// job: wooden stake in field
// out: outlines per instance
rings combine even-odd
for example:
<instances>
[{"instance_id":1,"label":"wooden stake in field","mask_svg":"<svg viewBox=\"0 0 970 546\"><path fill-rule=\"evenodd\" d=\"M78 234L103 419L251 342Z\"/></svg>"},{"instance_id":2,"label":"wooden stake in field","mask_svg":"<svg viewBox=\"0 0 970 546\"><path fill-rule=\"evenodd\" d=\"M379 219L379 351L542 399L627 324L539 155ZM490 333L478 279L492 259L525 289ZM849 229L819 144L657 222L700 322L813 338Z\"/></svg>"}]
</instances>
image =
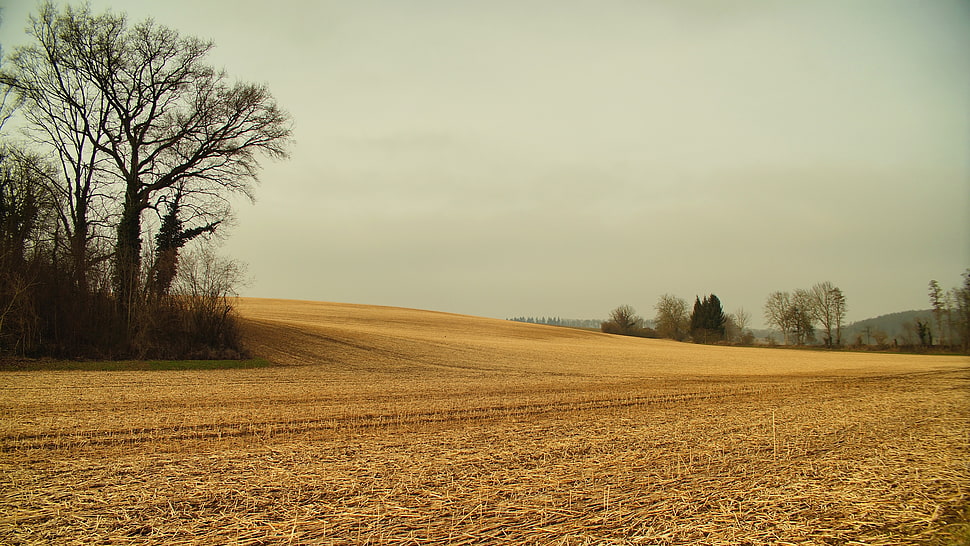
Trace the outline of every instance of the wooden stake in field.
<instances>
[{"instance_id":1,"label":"wooden stake in field","mask_svg":"<svg viewBox=\"0 0 970 546\"><path fill-rule=\"evenodd\" d=\"M772 435L773 453L773 457L777 462L777 441L776 428L775 411L773 408L772 413Z\"/></svg>"}]
</instances>

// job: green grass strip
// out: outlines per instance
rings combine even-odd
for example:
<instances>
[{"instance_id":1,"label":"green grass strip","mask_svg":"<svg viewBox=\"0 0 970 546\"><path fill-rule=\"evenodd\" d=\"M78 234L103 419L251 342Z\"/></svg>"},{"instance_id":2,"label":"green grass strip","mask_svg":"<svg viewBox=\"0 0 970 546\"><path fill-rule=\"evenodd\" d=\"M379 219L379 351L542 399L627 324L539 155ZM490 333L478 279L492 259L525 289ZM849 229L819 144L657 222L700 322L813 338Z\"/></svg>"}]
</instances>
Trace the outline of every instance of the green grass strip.
<instances>
[{"instance_id":1,"label":"green grass strip","mask_svg":"<svg viewBox=\"0 0 970 546\"><path fill-rule=\"evenodd\" d=\"M62 370L85 371L133 371L198 370L244 369L271 367L272 363L264 359L250 359L246 360L171 360L127 361L77 361L55 360L21 360L6 362L0 360L0 371L49 371Z\"/></svg>"}]
</instances>

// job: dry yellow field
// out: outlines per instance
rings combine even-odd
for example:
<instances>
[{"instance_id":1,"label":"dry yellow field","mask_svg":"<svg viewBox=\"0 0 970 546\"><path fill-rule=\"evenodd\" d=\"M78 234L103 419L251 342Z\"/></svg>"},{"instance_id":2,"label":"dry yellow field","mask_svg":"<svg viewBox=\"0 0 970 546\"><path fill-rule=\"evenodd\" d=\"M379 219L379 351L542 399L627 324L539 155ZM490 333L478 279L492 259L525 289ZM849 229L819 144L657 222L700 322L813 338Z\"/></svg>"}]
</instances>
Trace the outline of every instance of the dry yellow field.
<instances>
[{"instance_id":1,"label":"dry yellow field","mask_svg":"<svg viewBox=\"0 0 970 546\"><path fill-rule=\"evenodd\" d=\"M342 304L246 299L239 303L252 351L282 366L232 371L0 372L0 544L880 544L959 544L970 538L966 523L970 481L970 363L965 357L895 355L702 346L423 311Z\"/></svg>"}]
</instances>

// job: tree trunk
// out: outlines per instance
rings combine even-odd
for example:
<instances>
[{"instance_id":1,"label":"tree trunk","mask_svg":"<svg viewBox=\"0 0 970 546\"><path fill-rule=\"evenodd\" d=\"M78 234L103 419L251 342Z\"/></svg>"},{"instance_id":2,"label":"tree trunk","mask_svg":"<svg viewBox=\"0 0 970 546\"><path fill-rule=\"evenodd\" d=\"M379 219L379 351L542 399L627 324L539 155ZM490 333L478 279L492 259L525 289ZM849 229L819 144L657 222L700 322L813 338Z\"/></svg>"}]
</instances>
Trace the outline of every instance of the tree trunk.
<instances>
[{"instance_id":1,"label":"tree trunk","mask_svg":"<svg viewBox=\"0 0 970 546\"><path fill-rule=\"evenodd\" d=\"M114 288L116 297L126 321L130 328L133 308L136 304L139 295L141 256L141 229L140 221L143 208L142 204L138 198L129 192L117 228L117 235L115 255Z\"/></svg>"},{"instance_id":2,"label":"tree trunk","mask_svg":"<svg viewBox=\"0 0 970 546\"><path fill-rule=\"evenodd\" d=\"M86 294L88 291L87 262L87 247L88 227L86 222L80 222L75 225L74 231L71 235L69 241L72 268L73 268L72 274L75 287L80 293Z\"/></svg>"}]
</instances>

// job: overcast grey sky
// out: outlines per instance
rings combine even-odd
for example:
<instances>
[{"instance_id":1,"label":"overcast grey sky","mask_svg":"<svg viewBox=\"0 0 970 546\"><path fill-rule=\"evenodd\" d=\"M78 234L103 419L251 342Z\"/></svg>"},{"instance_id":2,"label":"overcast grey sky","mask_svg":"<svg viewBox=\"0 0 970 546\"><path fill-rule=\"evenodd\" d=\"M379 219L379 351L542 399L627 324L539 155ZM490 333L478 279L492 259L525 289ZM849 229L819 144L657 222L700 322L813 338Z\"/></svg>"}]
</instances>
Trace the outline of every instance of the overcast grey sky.
<instances>
[{"instance_id":1,"label":"overcast grey sky","mask_svg":"<svg viewBox=\"0 0 970 546\"><path fill-rule=\"evenodd\" d=\"M767 293L832 281L846 293L850 320L927 306L926 286L931 277L952 288L970 263L970 1L744 1L344 1L168 0L164 2L93 1L95 12L110 7L216 42L210 61L240 79L265 82L294 119L296 143L290 161L265 164L255 206L243 202L225 252L248 263L254 281L244 295L402 306L496 317L542 315L581 318L605 317L615 305L631 304L649 318L661 293L688 298L714 292L729 312L744 306L759 325ZM5 9L0 41L8 51L21 40L32 0L0 0Z\"/></svg>"}]
</instances>

